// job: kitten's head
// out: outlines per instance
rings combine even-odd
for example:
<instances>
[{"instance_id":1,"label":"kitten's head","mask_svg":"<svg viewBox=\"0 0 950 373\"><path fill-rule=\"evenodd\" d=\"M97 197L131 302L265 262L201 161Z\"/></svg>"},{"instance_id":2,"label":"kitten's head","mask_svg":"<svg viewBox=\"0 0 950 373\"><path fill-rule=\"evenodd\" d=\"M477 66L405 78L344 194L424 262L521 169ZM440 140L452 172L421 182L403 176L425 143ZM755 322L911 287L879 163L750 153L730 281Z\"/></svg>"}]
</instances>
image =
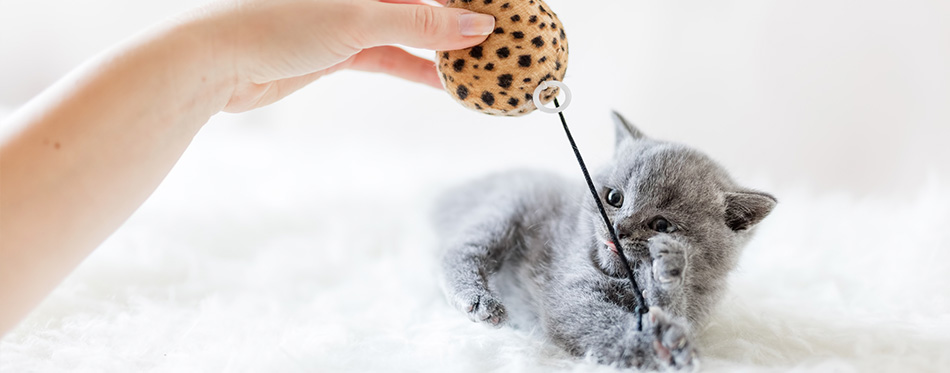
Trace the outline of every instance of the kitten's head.
<instances>
[{"instance_id":1,"label":"kitten's head","mask_svg":"<svg viewBox=\"0 0 950 373\"><path fill-rule=\"evenodd\" d=\"M682 145L650 139L618 114L614 113L617 134L615 154L612 162L595 176L595 185L618 235L625 253L632 265L639 259L647 259L649 255L647 244L651 238L665 234L687 244L693 268L688 269L695 280L705 281L720 280L735 266L741 249L754 226L770 213L777 201L771 195L738 186L721 166L702 153ZM594 204L590 202L587 213L596 233L596 259L601 268L610 275L621 277L625 274L608 233Z\"/></svg>"}]
</instances>

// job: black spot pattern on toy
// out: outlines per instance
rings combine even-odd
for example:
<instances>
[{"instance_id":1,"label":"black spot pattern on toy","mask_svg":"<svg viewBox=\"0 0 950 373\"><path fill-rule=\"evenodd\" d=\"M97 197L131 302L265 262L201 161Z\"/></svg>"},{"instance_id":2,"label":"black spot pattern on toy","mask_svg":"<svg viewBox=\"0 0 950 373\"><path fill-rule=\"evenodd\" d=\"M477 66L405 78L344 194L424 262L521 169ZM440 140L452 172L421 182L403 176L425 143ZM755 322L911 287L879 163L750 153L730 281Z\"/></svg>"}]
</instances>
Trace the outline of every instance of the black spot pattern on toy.
<instances>
[{"instance_id":1,"label":"black spot pattern on toy","mask_svg":"<svg viewBox=\"0 0 950 373\"><path fill-rule=\"evenodd\" d=\"M540 48L544 46L544 42L541 36L537 36L531 40L532 43L535 47Z\"/></svg>"},{"instance_id":2,"label":"black spot pattern on toy","mask_svg":"<svg viewBox=\"0 0 950 373\"><path fill-rule=\"evenodd\" d=\"M505 75L500 75L498 78L498 86L502 88L506 89L510 88L513 82L513 75L509 74L503 74Z\"/></svg>"},{"instance_id":3,"label":"black spot pattern on toy","mask_svg":"<svg viewBox=\"0 0 950 373\"><path fill-rule=\"evenodd\" d=\"M474 58L479 59L483 58L483 47L481 46L476 46L471 49L469 55Z\"/></svg>"},{"instance_id":4,"label":"black spot pattern on toy","mask_svg":"<svg viewBox=\"0 0 950 373\"><path fill-rule=\"evenodd\" d=\"M484 103L489 106L493 106L495 102L495 98L493 94L490 92L486 91L482 94L481 98Z\"/></svg>"},{"instance_id":5,"label":"black spot pattern on toy","mask_svg":"<svg viewBox=\"0 0 950 373\"><path fill-rule=\"evenodd\" d=\"M546 4L536 0L506 0L449 0L447 5L479 13L494 14L498 23L493 31L494 37L490 37L481 45L461 50L439 52L437 61L443 82L454 97L464 105L487 114L505 116L516 116L533 111L533 92L539 82L562 79L567 66L567 45L566 32L555 14L548 9ZM546 102L556 96L557 88L549 88L539 98ZM499 37L510 33L511 37Z\"/></svg>"},{"instance_id":6,"label":"black spot pattern on toy","mask_svg":"<svg viewBox=\"0 0 950 373\"><path fill-rule=\"evenodd\" d=\"M532 66L532 57L529 55L523 55L519 57L519 61L518 62L519 66L527 68Z\"/></svg>"}]
</instances>

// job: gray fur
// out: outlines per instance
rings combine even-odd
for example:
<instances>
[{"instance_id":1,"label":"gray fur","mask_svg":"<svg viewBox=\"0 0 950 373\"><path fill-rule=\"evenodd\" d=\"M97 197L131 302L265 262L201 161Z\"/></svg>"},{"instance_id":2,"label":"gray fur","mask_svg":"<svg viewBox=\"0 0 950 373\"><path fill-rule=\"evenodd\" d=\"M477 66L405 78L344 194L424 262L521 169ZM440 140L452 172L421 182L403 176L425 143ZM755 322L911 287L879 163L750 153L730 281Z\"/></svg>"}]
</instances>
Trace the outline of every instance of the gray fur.
<instances>
[{"instance_id":1,"label":"gray fur","mask_svg":"<svg viewBox=\"0 0 950 373\"><path fill-rule=\"evenodd\" d=\"M485 178L447 193L438 204L435 224L442 235L444 288L450 301L473 320L499 326L508 323L516 327L540 327L552 341L575 355L592 357L603 364L651 369L697 367L696 352L689 339L702 324L724 291L728 274L736 265L742 247L752 233L752 228L771 211L777 201L772 196L738 186L719 165L701 153L685 146L648 138L618 114L614 113L618 137L613 161L593 176L603 201L610 187L623 192L621 208L605 205L651 309L644 319L644 331L636 331L635 300L616 253L605 243L611 240L586 186L576 178L568 179L536 171L509 172ZM677 227L673 232L656 232L650 225L660 215Z\"/></svg>"}]
</instances>

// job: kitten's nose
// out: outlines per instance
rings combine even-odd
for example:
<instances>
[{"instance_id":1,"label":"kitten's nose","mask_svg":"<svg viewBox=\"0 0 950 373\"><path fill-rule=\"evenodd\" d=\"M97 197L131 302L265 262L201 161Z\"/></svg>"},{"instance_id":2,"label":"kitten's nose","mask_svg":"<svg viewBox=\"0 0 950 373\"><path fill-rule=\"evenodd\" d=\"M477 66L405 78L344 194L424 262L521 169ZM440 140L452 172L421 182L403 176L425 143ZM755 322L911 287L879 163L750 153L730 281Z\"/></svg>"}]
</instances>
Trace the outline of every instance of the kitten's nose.
<instances>
[{"instance_id":1,"label":"kitten's nose","mask_svg":"<svg viewBox=\"0 0 950 373\"><path fill-rule=\"evenodd\" d=\"M626 239L630 237L630 232L628 228L615 226L615 231L618 235L618 239L622 240Z\"/></svg>"}]
</instances>

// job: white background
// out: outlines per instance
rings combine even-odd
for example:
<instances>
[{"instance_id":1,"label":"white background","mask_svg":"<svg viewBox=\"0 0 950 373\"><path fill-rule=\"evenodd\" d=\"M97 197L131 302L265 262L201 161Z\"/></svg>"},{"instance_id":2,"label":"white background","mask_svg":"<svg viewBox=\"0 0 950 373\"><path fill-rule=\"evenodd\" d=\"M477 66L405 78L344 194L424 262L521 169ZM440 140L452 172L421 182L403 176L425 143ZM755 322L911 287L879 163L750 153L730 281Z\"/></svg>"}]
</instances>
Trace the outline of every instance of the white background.
<instances>
[{"instance_id":1,"label":"white background","mask_svg":"<svg viewBox=\"0 0 950 373\"><path fill-rule=\"evenodd\" d=\"M928 180L947 181L950 168L950 74L950 2L940 0L730 1L597 1L551 1L568 28L572 55L566 81L575 91L576 106L567 114L593 164L605 159L610 149L597 149L612 136L607 111L615 107L651 135L687 143L704 150L736 172L741 180L767 181L771 184L845 193L914 193ZM473 149L487 144L473 139L489 140L493 151L508 153L504 163L485 167L502 169L509 163L560 167L569 161L552 118L537 114L520 120L491 118L460 110L446 95L418 86L361 73L345 73L309 88L287 102L227 122L242 121L264 132L285 130L299 135L311 130L321 140L367 149L367 162L390 156L372 153L372 142L409 142L413 149L445 159L469 158ZM88 57L152 23L195 5L197 1L107 1L0 0L0 107L17 107Z\"/></svg>"},{"instance_id":2,"label":"white background","mask_svg":"<svg viewBox=\"0 0 950 373\"><path fill-rule=\"evenodd\" d=\"M345 72L327 78L275 105L246 114L214 116L152 198L15 330L0 340L0 371L443 371L602 372L612 369L576 362L528 331L494 330L470 323L442 299L434 279L434 248L425 214L433 195L449 184L513 166L552 169L580 181L579 172L555 116L536 113L520 119L494 118L465 110L443 92L379 75ZM776 194L781 202L746 249L725 301L698 339L708 371L950 371L950 192L950 71L950 2L943 0L879 1L610 1L550 0L568 30L572 54L566 79L576 98L566 115L592 168L608 160L614 140L608 111L618 108L647 134L696 146L726 165L742 183ZM83 60L148 25L196 4L184 1L106 1L0 0L0 116L29 99Z\"/></svg>"}]
</instances>

